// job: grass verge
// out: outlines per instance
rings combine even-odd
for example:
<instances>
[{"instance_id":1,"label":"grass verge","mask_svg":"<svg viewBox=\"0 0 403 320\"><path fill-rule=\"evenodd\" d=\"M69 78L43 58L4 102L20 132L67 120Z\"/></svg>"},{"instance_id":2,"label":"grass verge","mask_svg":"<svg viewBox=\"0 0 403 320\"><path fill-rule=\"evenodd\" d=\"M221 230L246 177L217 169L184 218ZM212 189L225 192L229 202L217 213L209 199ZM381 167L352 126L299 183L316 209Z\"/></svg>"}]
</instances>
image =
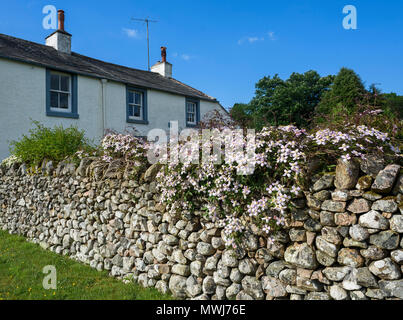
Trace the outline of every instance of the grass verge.
<instances>
[{"instance_id":1,"label":"grass verge","mask_svg":"<svg viewBox=\"0 0 403 320\"><path fill-rule=\"evenodd\" d=\"M107 270L100 272L88 266L77 262L67 257L43 249L38 245L27 242L24 237L9 234L5 231L0 231L0 300L16 299L27 300L45 300L49 299L58 300L163 300L173 299L168 295L163 295L154 288L144 288L135 283L126 284L119 280L108 276ZM46 265L52 265L56 267L57 277L57 289L44 289L42 284L45 275L42 271Z\"/></svg>"}]
</instances>

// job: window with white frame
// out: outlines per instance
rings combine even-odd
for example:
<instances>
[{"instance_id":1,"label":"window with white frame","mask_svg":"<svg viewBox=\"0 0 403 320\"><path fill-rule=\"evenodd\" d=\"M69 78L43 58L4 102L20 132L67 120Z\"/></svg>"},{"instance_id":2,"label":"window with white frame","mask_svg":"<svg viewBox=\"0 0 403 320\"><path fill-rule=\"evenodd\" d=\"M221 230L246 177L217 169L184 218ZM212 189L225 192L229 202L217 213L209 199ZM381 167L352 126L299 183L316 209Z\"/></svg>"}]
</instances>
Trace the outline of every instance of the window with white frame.
<instances>
[{"instance_id":1,"label":"window with white frame","mask_svg":"<svg viewBox=\"0 0 403 320\"><path fill-rule=\"evenodd\" d=\"M186 106L186 120L187 124L194 125L198 124L197 123L197 119L196 115L197 111L197 103L191 101L187 101Z\"/></svg>"},{"instance_id":2,"label":"window with white frame","mask_svg":"<svg viewBox=\"0 0 403 320\"><path fill-rule=\"evenodd\" d=\"M144 108L144 93L139 91L131 90L128 91L129 98L128 105L129 117L130 119L139 120L143 120L144 118L143 110Z\"/></svg>"},{"instance_id":3,"label":"window with white frame","mask_svg":"<svg viewBox=\"0 0 403 320\"><path fill-rule=\"evenodd\" d=\"M71 100L72 92L72 83L70 75L52 71L50 74L50 108L52 111L65 112L72 112L72 98Z\"/></svg>"}]
</instances>

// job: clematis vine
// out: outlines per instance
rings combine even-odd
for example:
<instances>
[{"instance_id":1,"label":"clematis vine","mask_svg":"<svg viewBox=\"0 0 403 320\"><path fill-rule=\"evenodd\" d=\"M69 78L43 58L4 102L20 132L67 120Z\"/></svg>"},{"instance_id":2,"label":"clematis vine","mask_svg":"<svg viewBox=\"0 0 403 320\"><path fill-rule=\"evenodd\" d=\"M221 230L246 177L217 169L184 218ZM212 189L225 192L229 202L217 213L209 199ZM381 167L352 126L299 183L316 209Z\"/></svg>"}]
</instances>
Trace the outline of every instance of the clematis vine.
<instances>
[{"instance_id":1,"label":"clematis vine","mask_svg":"<svg viewBox=\"0 0 403 320\"><path fill-rule=\"evenodd\" d=\"M347 162L355 157L364 159L367 155L376 152L387 152L395 155L400 153L399 147L393 145L387 134L372 128L350 125L339 131L326 128L309 133L293 126L267 127L256 133L254 139L254 157L244 156L250 145L247 139L239 138L232 140L231 150L227 150L228 142L228 128L223 128L207 138L197 131L191 135L200 135L200 139L194 139L179 141L178 150L180 161L170 161L168 152L159 151L163 156L158 160L163 169L157 175L157 185L160 195L160 202L166 205L168 211L175 215L184 211L204 211L206 219L216 222L223 228L223 236L227 246L235 247L243 245L246 231L253 229L266 238L269 243L273 241L273 234L283 226L292 207L293 199L303 196L300 181L307 161L314 156L322 156L325 160L332 161L339 158ZM110 133L102 141L102 160L108 163L116 159L133 160L143 163L147 161L147 153L153 146L140 139L130 135ZM206 154L205 149L218 145L218 152ZM157 149L169 151L169 147L160 144ZM254 168L251 173L244 168Z\"/></svg>"}]
</instances>

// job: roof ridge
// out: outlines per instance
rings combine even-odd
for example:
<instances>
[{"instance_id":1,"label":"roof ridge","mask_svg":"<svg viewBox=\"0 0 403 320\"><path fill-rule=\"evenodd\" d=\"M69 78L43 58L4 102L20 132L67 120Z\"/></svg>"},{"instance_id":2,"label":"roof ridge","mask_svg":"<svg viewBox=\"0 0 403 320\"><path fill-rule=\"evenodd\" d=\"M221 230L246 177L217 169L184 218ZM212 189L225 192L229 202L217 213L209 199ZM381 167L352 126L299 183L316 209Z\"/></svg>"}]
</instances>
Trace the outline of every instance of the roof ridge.
<instances>
[{"instance_id":1,"label":"roof ridge","mask_svg":"<svg viewBox=\"0 0 403 320\"><path fill-rule=\"evenodd\" d=\"M154 76L159 77L163 79L167 79L172 80L180 84L198 92L198 93L215 100L217 99L199 90L180 81L175 78L171 77L169 78L165 77L158 73L146 70L143 70L126 66L104 61L102 60L90 57L74 52L71 52L75 54L74 55L83 57L88 59L97 61L108 64L112 66L123 68L130 70L134 70L142 72L149 74L151 74Z\"/></svg>"},{"instance_id":2,"label":"roof ridge","mask_svg":"<svg viewBox=\"0 0 403 320\"><path fill-rule=\"evenodd\" d=\"M191 96L193 95L203 97L209 100L219 101L217 99L174 78L165 77L158 73L146 70L143 70L113 63L94 58L72 51L71 54L60 52L53 48L45 44L19 38L1 33L0 34L0 38L7 39L10 41L17 41L23 44L35 46L38 50L43 49L50 53L53 51L65 57L71 56L75 58L84 60L92 67L96 73L101 72L104 74L110 74L111 71L103 68L102 64L106 67L116 68L128 72L127 76L138 79L140 81L151 83L158 80L162 81L160 90L171 92L178 94ZM185 92L179 92L179 87L176 91L174 88L168 89L167 88L169 82L171 82L173 88L174 83L183 88L181 91L186 91L186 88L195 92L186 94ZM128 79L121 79L120 82L129 83ZM141 77L142 73L146 77L152 76L149 79ZM13 55L3 56L5 58L14 56ZM42 62L45 65L51 66L52 65ZM151 86L151 89L159 89ZM22 60L29 63L31 61ZM119 81L117 78L113 81ZM163 83L166 83L165 88L164 87ZM136 75L134 72L140 73ZM123 78L124 78L124 74L122 74ZM154 85L158 85L155 82ZM147 88L147 85L143 86Z\"/></svg>"},{"instance_id":3,"label":"roof ridge","mask_svg":"<svg viewBox=\"0 0 403 320\"><path fill-rule=\"evenodd\" d=\"M212 99L216 100L217 99L213 97L209 95L208 95L203 92L188 85L174 78L170 78L180 84L196 91L210 98L211 99Z\"/></svg>"},{"instance_id":4,"label":"roof ridge","mask_svg":"<svg viewBox=\"0 0 403 320\"><path fill-rule=\"evenodd\" d=\"M72 50L72 54L73 54L76 56L84 57L84 58L100 62L113 66L114 66L127 69L132 70L143 72L149 74L157 75L162 77L160 74L146 70L139 69L123 65L119 65L115 63L109 62L95 58L94 58L80 54L81 53L73 52Z\"/></svg>"},{"instance_id":5,"label":"roof ridge","mask_svg":"<svg viewBox=\"0 0 403 320\"><path fill-rule=\"evenodd\" d=\"M127 66L121 65L114 63L102 60L84 55L74 51L71 51L71 55L83 57L88 59L97 61L108 64L114 66L121 67L129 69L147 73L150 74L154 74L156 75L158 74L147 70L144 70ZM35 45L43 47L43 48L57 50L45 44L40 43L24 39L11 36L6 34L0 33L0 36L3 36L15 39L17 40L31 43ZM68 54L69 53L65 53L61 52L64 54ZM161 76L159 73L158 75Z\"/></svg>"}]
</instances>

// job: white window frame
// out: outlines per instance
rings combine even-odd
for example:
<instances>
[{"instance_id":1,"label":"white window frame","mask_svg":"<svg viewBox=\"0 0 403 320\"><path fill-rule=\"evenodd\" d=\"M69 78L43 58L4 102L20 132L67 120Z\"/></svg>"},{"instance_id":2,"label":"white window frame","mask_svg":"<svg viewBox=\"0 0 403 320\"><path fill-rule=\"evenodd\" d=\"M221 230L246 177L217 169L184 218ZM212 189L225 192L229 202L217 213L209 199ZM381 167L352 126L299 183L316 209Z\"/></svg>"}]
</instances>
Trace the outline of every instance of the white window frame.
<instances>
[{"instance_id":1,"label":"white window frame","mask_svg":"<svg viewBox=\"0 0 403 320\"><path fill-rule=\"evenodd\" d=\"M192 125L196 125L197 123L197 103L192 101L187 101L186 104L186 123ZM188 118L189 115L193 115L193 121L189 121ZM189 111L188 107L190 106L188 105L192 105L193 107L193 111Z\"/></svg>"},{"instance_id":2,"label":"white window frame","mask_svg":"<svg viewBox=\"0 0 403 320\"><path fill-rule=\"evenodd\" d=\"M129 94L133 94L133 103L128 103L129 108L137 106L138 107L140 107L140 116L130 116L129 114L129 119L136 120L144 120L144 115L143 111L144 107L144 93L140 91L133 90L129 90ZM140 100L141 98L140 104L136 104L135 101L135 93L140 94Z\"/></svg>"},{"instance_id":3,"label":"white window frame","mask_svg":"<svg viewBox=\"0 0 403 320\"><path fill-rule=\"evenodd\" d=\"M72 78L70 74L62 73L60 72L50 71L50 77L52 77L52 75L65 76L69 78L69 91L56 90L51 88L51 82L49 87L50 93L50 98L51 96L51 92L68 94L68 108L66 109L58 107L52 107L50 102L49 108L50 106L50 111L60 112L71 113L72 111ZM59 87L61 87L60 80L61 82L61 77L59 77ZM58 104L60 107L60 94Z\"/></svg>"}]
</instances>

